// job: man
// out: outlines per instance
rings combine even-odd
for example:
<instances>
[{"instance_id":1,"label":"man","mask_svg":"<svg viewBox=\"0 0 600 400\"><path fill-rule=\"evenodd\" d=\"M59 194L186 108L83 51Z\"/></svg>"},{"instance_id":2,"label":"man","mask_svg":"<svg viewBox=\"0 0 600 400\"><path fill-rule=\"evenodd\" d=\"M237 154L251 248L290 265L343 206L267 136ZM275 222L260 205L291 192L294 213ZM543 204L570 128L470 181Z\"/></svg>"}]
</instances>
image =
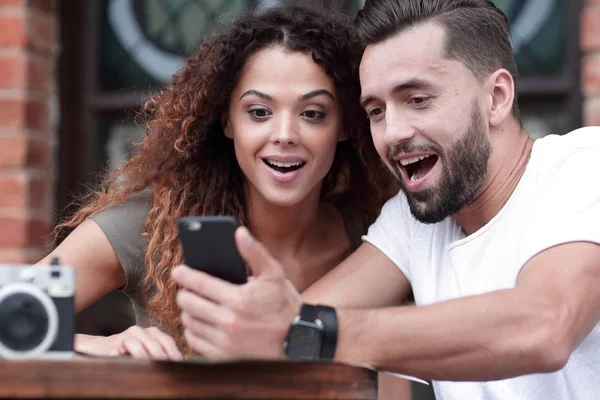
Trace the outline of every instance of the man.
<instances>
[{"instance_id":1,"label":"man","mask_svg":"<svg viewBox=\"0 0 600 400\"><path fill-rule=\"evenodd\" d=\"M287 337L287 355L318 356L335 351L335 360L371 364L380 368L432 379L438 399L594 399L600 390L600 191L595 175L600 169L600 128L586 128L561 136L550 136L534 142L521 128L515 94L516 67L511 50L506 18L489 0L370 0L357 17L357 28L366 46L360 68L362 104L370 120L373 139L379 153L404 189L387 203L356 252L301 296L305 302L337 306L337 343L335 347L335 312L322 307L302 319L315 320L316 312L325 325L314 344L308 331L298 332L299 323L289 324L300 308L298 295L284 278L284 270L243 227L237 233L238 247L255 274L247 285L235 286L181 266L173 270L173 278L185 289L178 295L187 341L197 351L212 357L237 355L282 357ZM417 307L397 307L412 290ZM298 344L296 333L306 333L304 346Z\"/></svg>"}]
</instances>

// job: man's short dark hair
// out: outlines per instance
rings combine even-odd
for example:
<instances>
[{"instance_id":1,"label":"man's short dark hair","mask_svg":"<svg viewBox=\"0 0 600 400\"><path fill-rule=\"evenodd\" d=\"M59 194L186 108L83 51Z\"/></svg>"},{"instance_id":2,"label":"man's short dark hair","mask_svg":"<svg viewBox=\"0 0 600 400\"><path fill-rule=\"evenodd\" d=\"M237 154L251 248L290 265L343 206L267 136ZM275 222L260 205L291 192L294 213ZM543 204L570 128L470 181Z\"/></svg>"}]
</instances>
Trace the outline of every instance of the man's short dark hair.
<instances>
[{"instance_id":1,"label":"man's short dark hair","mask_svg":"<svg viewBox=\"0 0 600 400\"><path fill-rule=\"evenodd\" d=\"M363 45L378 43L413 26L427 22L436 22L445 28L446 38L443 57L460 60L479 79L483 79L500 68L504 68L511 74L516 85L518 73L511 45L508 21L505 15L489 0L366 0L364 7L356 16L355 24ZM514 117L519 121L519 111L515 91L515 98L512 109Z\"/></svg>"}]
</instances>

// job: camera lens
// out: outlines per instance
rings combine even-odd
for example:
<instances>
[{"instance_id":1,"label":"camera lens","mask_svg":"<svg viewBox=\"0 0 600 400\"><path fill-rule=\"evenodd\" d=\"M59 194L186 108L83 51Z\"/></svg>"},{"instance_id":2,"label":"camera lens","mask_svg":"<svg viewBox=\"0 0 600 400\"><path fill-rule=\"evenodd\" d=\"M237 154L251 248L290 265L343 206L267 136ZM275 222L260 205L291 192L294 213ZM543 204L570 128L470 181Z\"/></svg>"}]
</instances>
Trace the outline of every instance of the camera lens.
<instances>
[{"instance_id":1,"label":"camera lens","mask_svg":"<svg viewBox=\"0 0 600 400\"><path fill-rule=\"evenodd\" d=\"M45 338L48 332L49 322L45 306L35 297L27 293L15 293L4 298L0 303L0 341L5 347L15 351L25 351L33 349L39 345Z\"/></svg>"}]
</instances>

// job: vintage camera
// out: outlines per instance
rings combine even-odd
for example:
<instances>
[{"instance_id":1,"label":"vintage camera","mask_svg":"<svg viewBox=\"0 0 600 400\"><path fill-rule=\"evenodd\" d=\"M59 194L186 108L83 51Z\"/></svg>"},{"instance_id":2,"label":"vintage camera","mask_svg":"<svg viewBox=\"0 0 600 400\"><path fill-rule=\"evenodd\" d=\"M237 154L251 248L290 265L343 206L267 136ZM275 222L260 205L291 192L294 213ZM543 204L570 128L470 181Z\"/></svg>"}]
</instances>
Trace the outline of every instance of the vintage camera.
<instances>
[{"instance_id":1,"label":"vintage camera","mask_svg":"<svg viewBox=\"0 0 600 400\"><path fill-rule=\"evenodd\" d=\"M75 284L73 267L60 265L54 259L51 265L0 265L0 359L46 358L71 358L74 354L73 347L75 324L74 302Z\"/></svg>"}]
</instances>

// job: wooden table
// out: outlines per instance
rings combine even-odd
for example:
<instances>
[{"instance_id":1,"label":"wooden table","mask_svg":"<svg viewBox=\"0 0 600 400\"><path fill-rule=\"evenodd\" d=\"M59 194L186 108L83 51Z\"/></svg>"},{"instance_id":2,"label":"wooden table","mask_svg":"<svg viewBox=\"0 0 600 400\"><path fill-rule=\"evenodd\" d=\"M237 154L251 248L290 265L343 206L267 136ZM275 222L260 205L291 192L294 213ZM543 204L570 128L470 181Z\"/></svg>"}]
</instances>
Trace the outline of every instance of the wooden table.
<instances>
[{"instance_id":1,"label":"wooden table","mask_svg":"<svg viewBox=\"0 0 600 400\"><path fill-rule=\"evenodd\" d=\"M115 399L138 398L254 399L377 399L377 373L366 368L336 363L318 362L248 360L221 362L193 361L187 362L152 362L120 357L116 358L80 358L57 361L44 360L10 361L0 360L0 398L111 398Z\"/></svg>"}]
</instances>

